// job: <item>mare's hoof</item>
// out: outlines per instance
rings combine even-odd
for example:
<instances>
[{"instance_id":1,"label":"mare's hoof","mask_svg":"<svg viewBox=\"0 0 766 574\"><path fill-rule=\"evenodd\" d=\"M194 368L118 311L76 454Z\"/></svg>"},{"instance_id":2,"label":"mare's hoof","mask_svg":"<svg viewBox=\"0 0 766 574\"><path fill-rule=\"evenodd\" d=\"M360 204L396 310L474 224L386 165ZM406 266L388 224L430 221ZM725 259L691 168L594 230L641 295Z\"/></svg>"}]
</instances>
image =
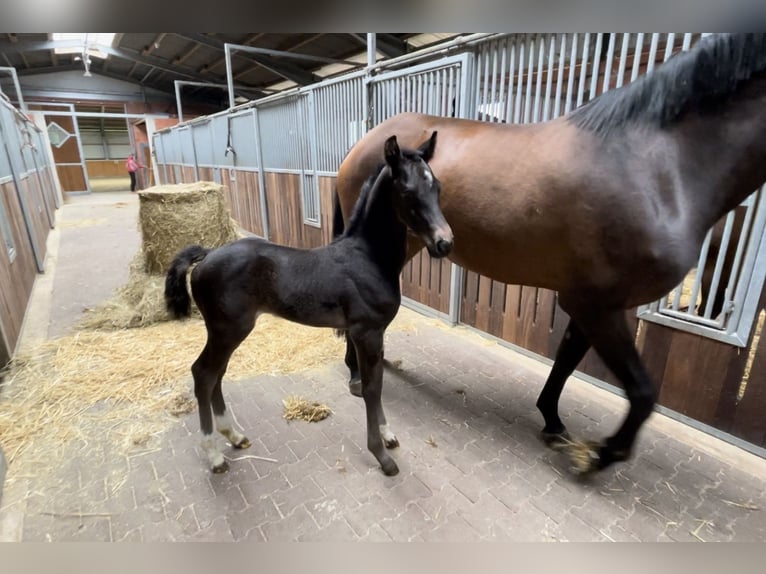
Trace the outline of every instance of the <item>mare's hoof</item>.
<instances>
[{"instance_id":1,"label":"mare's hoof","mask_svg":"<svg viewBox=\"0 0 766 574\"><path fill-rule=\"evenodd\" d=\"M575 441L570 443L566 448L568 454L572 465L571 469L574 474L580 476L585 476L602 469L607 466L601 458L602 444L590 441L586 442Z\"/></svg>"},{"instance_id":2,"label":"mare's hoof","mask_svg":"<svg viewBox=\"0 0 766 574\"><path fill-rule=\"evenodd\" d=\"M539 435L547 447L557 451L563 450L573 444L573 442L567 430L559 433L554 433L543 431Z\"/></svg>"},{"instance_id":3,"label":"mare's hoof","mask_svg":"<svg viewBox=\"0 0 766 574\"><path fill-rule=\"evenodd\" d=\"M221 464L213 466L211 471L215 474L222 474L228 472L229 468L229 466L228 462L224 460Z\"/></svg>"},{"instance_id":4,"label":"mare's hoof","mask_svg":"<svg viewBox=\"0 0 766 574\"><path fill-rule=\"evenodd\" d=\"M396 476L399 472L398 465L397 467L396 463L391 459L385 463L381 465L383 471L386 476Z\"/></svg>"},{"instance_id":5,"label":"mare's hoof","mask_svg":"<svg viewBox=\"0 0 766 574\"><path fill-rule=\"evenodd\" d=\"M238 449L244 449L248 448L253 445L252 444L250 440L246 437L244 437L236 444L232 444L233 448Z\"/></svg>"},{"instance_id":6,"label":"mare's hoof","mask_svg":"<svg viewBox=\"0 0 766 574\"><path fill-rule=\"evenodd\" d=\"M362 384L361 379L353 379L348 382L349 392L353 395L358 397L362 397Z\"/></svg>"}]
</instances>

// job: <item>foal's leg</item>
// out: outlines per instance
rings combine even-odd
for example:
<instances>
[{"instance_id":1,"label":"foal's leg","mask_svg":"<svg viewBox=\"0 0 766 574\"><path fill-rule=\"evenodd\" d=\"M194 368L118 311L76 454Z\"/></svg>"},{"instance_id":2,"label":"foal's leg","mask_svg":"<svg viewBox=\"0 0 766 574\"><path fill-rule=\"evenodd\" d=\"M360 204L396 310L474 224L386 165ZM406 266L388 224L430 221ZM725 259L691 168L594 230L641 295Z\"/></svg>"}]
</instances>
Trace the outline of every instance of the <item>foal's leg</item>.
<instances>
[{"instance_id":1,"label":"foal's leg","mask_svg":"<svg viewBox=\"0 0 766 574\"><path fill-rule=\"evenodd\" d=\"M350 393L355 396L362 397L362 384L357 353L353 343L347 332L346 335L346 352L344 361L350 372L350 376L348 384ZM384 353L380 356L383 357Z\"/></svg>"},{"instance_id":2,"label":"foal's leg","mask_svg":"<svg viewBox=\"0 0 766 574\"><path fill-rule=\"evenodd\" d=\"M228 465L221 451L217 448L213 432L213 402L217 403L215 412L219 421L223 418L224 428L228 417L220 390L220 384L232 353L250 332L254 324L254 320L239 320L227 324L226 330L208 326L208 338L204 349L192 367L195 389L195 395L198 401L201 432L203 436L201 446L207 457L214 474L228 471ZM214 399L217 387L219 396Z\"/></svg>"},{"instance_id":3,"label":"foal's leg","mask_svg":"<svg viewBox=\"0 0 766 574\"><path fill-rule=\"evenodd\" d=\"M355 396L360 397L362 396L362 385L361 378L356 350L350 337L347 332L345 336L346 344L345 363L349 370L350 374L348 385L350 393Z\"/></svg>"},{"instance_id":4,"label":"foal's leg","mask_svg":"<svg viewBox=\"0 0 766 574\"><path fill-rule=\"evenodd\" d=\"M212 407L215 419L216 428L231 444L234 448L243 449L250 447L252 443L249 439L235 428L233 417L230 410L226 407L222 393L221 385L223 376L221 374L213 390L212 399Z\"/></svg>"},{"instance_id":5,"label":"foal's leg","mask_svg":"<svg viewBox=\"0 0 766 574\"><path fill-rule=\"evenodd\" d=\"M400 472L396 464L386 451L386 445L390 448L398 445L398 441L388 427L383 410L381 402L383 367L382 359L383 343L383 330L379 331L367 331L358 333L351 333L351 337L358 354L358 363L360 367L362 384L362 395L365 403L367 423L367 445L369 450L377 459L386 475L392 476Z\"/></svg>"},{"instance_id":6,"label":"foal's leg","mask_svg":"<svg viewBox=\"0 0 766 574\"><path fill-rule=\"evenodd\" d=\"M616 375L623 385L630 404L628 413L622 424L616 433L599 444L580 445L572 449L572 457L577 471L585 473L605 468L615 462L626 460L630 457L632 448L639 430L651 413L656 402L658 392L642 364L628 327L624 311L611 311L589 308L586 312L570 313L609 369Z\"/></svg>"},{"instance_id":7,"label":"foal's leg","mask_svg":"<svg viewBox=\"0 0 766 574\"><path fill-rule=\"evenodd\" d=\"M558 408L560 396L567 380L586 353L590 345L582 332L574 321L570 319L569 324L564 334L556 354L555 360L548 378L538 398L536 405L544 417L545 425L542 431L541 436L545 443L553 449L570 443L570 437L559 416Z\"/></svg>"}]
</instances>

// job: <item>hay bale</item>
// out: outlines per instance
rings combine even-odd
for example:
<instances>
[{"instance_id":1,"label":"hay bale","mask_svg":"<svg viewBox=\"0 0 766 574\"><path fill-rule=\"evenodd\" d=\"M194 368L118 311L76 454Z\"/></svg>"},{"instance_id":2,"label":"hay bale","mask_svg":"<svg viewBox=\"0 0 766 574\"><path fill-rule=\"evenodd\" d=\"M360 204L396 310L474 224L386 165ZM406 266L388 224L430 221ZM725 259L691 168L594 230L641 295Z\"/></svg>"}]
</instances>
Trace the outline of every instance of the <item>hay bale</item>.
<instances>
[{"instance_id":1,"label":"hay bale","mask_svg":"<svg viewBox=\"0 0 766 574\"><path fill-rule=\"evenodd\" d=\"M224 200L223 186L208 181L188 184L158 186L139 192L139 222L142 235L142 246L131 263L128 282L116 290L114 298L87 312L78 326L85 329L112 329L137 328L172 319L165 308L164 293L165 273L176 254L188 245L199 244L212 249L245 236L230 216ZM193 305L193 313L198 316L198 312Z\"/></svg>"},{"instance_id":2,"label":"hay bale","mask_svg":"<svg viewBox=\"0 0 766 574\"><path fill-rule=\"evenodd\" d=\"M164 274L175 256L180 250L191 244L199 244L205 247L217 247L238 239L237 226L231 218L225 203L222 185L205 181L188 184L169 185L152 187L139 193L139 217L142 236L142 250L144 257L144 271L149 274Z\"/></svg>"}]
</instances>

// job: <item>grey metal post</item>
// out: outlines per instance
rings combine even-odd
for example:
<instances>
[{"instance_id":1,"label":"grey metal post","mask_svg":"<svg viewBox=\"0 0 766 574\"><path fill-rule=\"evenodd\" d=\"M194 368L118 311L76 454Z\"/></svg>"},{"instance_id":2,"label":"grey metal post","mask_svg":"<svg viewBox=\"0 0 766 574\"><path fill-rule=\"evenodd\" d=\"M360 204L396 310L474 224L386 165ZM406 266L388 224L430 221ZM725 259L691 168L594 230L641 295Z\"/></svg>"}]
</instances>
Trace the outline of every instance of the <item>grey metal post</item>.
<instances>
[{"instance_id":1,"label":"grey metal post","mask_svg":"<svg viewBox=\"0 0 766 574\"><path fill-rule=\"evenodd\" d=\"M262 150L262 144L259 114L258 108L253 107L253 117L255 128L256 150L258 165L259 198L262 215L262 221L264 238L270 241L269 223L264 172L264 166Z\"/></svg>"},{"instance_id":2,"label":"grey metal post","mask_svg":"<svg viewBox=\"0 0 766 574\"><path fill-rule=\"evenodd\" d=\"M227 87L229 98L229 109L234 108L235 106L235 99L233 83L233 74L231 56L231 50L232 44L226 43L224 46L226 67Z\"/></svg>"},{"instance_id":3,"label":"grey metal post","mask_svg":"<svg viewBox=\"0 0 766 574\"><path fill-rule=\"evenodd\" d=\"M181 98L181 92L180 94L181 86L177 79L174 83L176 101L178 121L179 123L183 123L183 118Z\"/></svg>"}]
</instances>

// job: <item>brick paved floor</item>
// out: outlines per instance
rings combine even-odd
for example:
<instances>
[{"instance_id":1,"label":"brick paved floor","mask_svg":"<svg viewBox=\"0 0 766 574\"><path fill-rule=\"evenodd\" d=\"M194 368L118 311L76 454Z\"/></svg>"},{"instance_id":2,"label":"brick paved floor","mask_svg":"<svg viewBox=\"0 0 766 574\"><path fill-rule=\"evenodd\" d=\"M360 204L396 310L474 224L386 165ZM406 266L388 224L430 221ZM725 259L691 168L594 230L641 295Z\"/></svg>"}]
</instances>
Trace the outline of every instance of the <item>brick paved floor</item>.
<instances>
[{"instance_id":1,"label":"brick paved floor","mask_svg":"<svg viewBox=\"0 0 766 574\"><path fill-rule=\"evenodd\" d=\"M583 482L571 476L565 456L545 449L537 435L542 422L533 404L549 370L544 365L492 343L463 328L451 328L403 309L402 314L418 328L388 333L385 354L391 361L384 374L384 407L402 446L392 452L402 472L394 478L384 476L365 446L364 402L348 394L342 358L321 369L287 376L260 376L239 382L224 383L224 393L236 417L254 443L249 450L224 452L233 459L229 474L211 475L200 453L197 412L181 417L161 439L161 449L130 457L118 456L108 444L92 445L87 456L74 454L54 476L20 478L7 486L0 511L0 539L31 541L193 541L286 540L447 541L492 540L533 541L766 541L766 461L655 413L640 435L635 457ZM574 378L569 382L561 402L563 417L573 435L597 439L614 431L627 405L622 398ZM334 414L320 423L288 422L281 418L283 397L294 393L315 397L332 407ZM55 498L40 492L42 483L57 493ZM276 463L247 456L271 458Z\"/></svg>"}]
</instances>

